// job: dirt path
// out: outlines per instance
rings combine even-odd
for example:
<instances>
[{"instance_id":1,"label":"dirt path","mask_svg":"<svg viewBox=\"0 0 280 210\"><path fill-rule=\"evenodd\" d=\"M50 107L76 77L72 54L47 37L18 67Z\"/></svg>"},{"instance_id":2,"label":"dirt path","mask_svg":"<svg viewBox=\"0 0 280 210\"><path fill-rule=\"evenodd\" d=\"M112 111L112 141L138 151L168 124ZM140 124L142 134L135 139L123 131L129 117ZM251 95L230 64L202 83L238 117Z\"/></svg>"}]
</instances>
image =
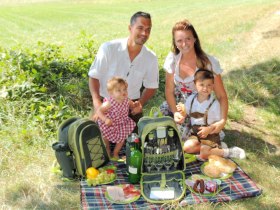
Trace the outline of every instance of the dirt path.
<instances>
[{"instance_id":1,"label":"dirt path","mask_svg":"<svg viewBox=\"0 0 280 210\"><path fill-rule=\"evenodd\" d=\"M248 45L247 44L247 49L243 49L245 50L256 59L257 59L261 61L267 58L275 57L279 57L280 55L280 7L276 10L266 16L260 21L258 23L253 32L246 37ZM248 57L251 58L251 56Z\"/></svg>"},{"instance_id":2,"label":"dirt path","mask_svg":"<svg viewBox=\"0 0 280 210\"><path fill-rule=\"evenodd\" d=\"M259 63L264 62L272 58L278 58L279 60L280 54L280 7L274 11L261 19L257 24L253 31L249 33L245 36L245 43L248 43L242 51L248 53L241 53L233 59L240 63L240 66L245 65L250 66ZM280 145L279 136L272 135L265 129L265 125L266 121L258 116L256 108L248 105L244 107L245 111L244 119L240 122L229 122L231 129L239 133L250 133L254 136L258 136L265 142L265 146L268 148L269 152L280 155ZM241 136L240 134L239 138L246 138Z\"/></svg>"}]
</instances>

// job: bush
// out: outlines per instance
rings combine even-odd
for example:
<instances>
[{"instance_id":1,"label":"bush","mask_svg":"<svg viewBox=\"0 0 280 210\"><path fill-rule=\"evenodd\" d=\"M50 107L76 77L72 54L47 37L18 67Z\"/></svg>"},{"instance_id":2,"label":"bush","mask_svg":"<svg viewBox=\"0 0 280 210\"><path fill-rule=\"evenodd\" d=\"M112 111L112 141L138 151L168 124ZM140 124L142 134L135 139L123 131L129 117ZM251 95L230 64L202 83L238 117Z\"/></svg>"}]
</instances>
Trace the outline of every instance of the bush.
<instances>
[{"instance_id":1,"label":"bush","mask_svg":"<svg viewBox=\"0 0 280 210\"><path fill-rule=\"evenodd\" d=\"M23 118L32 116L32 120L43 125L43 127L49 131L56 131L58 123L67 118L80 112L78 115L82 115L88 112L91 106L91 97L89 92L87 83L88 79L87 72L94 58L93 55L96 51L93 45L93 41L89 39L88 44L84 41L81 46L84 47L85 53L76 58L72 57L66 57L62 55L62 50L63 46L38 42L38 46L35 50L25 49L20 49L19 46L17 50L9 49L0 49L1 56L0 59L0 65L2 69L2 76L0 82L1 88L0 97L7 99L8 101L23 102L24 106L20 103L18 103L20 107L14 107L22 111L14 117ZM5 122L5 118L1 115L1 121Z\"/></svg>"}]
</instances>

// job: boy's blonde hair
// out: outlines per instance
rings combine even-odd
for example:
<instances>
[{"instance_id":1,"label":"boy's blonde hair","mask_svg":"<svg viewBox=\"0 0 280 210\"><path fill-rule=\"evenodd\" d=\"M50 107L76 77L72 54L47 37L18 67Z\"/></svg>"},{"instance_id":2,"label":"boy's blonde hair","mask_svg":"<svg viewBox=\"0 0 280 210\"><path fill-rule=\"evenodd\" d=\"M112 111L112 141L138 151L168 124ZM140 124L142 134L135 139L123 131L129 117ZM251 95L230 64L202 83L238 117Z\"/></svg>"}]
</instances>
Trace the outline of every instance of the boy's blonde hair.
<instances>
[{"instance_id":1,"label":"boy's blonde hair","mask_svg":"<svg viewBox=\"0 0 280 210\"><path fill-rule=\"evenodd\" d=\"M121 85L124 85L126 87L128 86L127 82L123 79L120 77L115 77L111 78L109 81L108 79L107 86L107 91L110 92L116 88L117 87Z\"/></svg>"}]
</instances>

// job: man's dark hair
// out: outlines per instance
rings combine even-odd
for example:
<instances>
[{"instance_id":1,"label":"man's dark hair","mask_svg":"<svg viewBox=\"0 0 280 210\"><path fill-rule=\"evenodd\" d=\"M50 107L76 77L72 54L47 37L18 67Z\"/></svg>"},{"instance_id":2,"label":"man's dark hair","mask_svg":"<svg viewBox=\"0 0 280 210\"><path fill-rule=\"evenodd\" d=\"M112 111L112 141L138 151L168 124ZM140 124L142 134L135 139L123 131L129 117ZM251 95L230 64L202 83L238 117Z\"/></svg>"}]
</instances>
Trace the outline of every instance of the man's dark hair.
<instances>
[{"instance_id":1,"label":"man's dark hair","mask_svg":"<svg viewBox=\"0 0 280 210\"><path fill-rule=\"evenodd\" d=\"M151 20L151 18L150 14L145 12L139 11L137 12L131 17L130 21L130 25L132 25L137 21L135 20L139 17L143 17Z\"/></svg>"},{"instance_id":2,"label":"man's dark hair","mask_svg":"<svg viewBox=\"0 0 280 210\"><path fill-rule=\"evenodd\" d=\"M201 81L208 79L209 79L213 80L214 83L214 75L213 72L210 71L205 69L199 69L195 72L194 77L194 82L198 81L199 80L203 80Z\"/></svg>"}]
</instances>

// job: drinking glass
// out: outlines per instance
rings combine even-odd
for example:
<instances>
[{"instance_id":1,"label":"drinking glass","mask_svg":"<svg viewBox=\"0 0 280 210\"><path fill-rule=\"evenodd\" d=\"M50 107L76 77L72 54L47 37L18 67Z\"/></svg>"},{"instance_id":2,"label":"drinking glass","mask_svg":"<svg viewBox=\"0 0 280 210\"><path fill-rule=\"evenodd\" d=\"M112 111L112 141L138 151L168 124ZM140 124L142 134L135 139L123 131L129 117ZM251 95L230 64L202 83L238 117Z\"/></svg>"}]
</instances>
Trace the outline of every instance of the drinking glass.
<instances>
[{"instance_id":1,"label":"drinking glass","mask_svg":"<svg viewBox=\"0 0 280 210\"><path fill-rule=\"evenodd\" d=\"M150 174L152 166L151 160L151 157L145 157L144 161L144 165L148 173L149 172Z\"/></svg>"},{"instance_id":2,"label":"drinking glass","mask_svg":"<svg viewBox=\"0 0 280 210\"><path fill-rule=\"evenodd\" d=\"M162 158L158 156L157 158L156 156L156 162L155 166L158 172L160 172L160 170L161 170L163 166L163 162Z\"/></svg>"},{"instance_id":3,"label":"drinking glass","mask_svg":"<svg viewBox=\"0 0 280 210\"><path fill-rule=\"evenodd\" d=\"M164 165L167 171L169 171L172 165L173 165L172 156L166 156L165 159L165 164Z\"/></svg>"}]
</instances>

